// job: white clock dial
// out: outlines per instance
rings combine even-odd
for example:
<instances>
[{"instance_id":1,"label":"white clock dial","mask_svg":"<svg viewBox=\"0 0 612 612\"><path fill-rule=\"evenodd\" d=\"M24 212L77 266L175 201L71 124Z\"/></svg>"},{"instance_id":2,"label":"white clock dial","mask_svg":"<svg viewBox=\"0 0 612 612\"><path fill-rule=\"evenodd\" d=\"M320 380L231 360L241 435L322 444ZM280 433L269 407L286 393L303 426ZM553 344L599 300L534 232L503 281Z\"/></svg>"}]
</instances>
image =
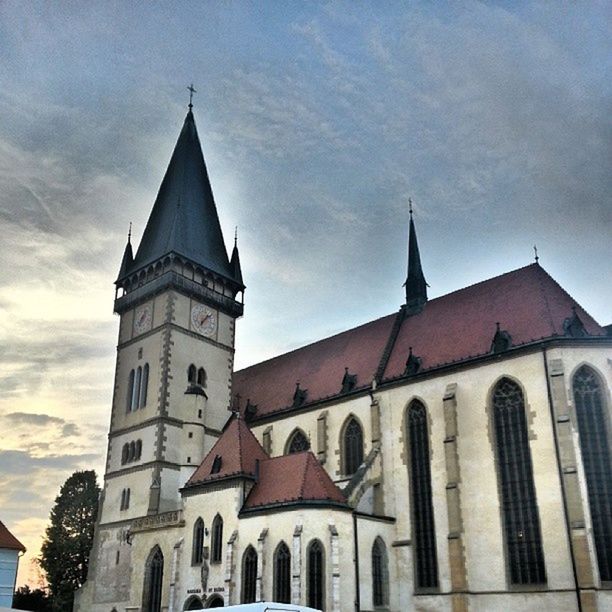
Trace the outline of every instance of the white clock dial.
<instances>
[{"instance_id":1,"label":"white clock dial","mask_svg":"<svg viewBox=\"0 0 612 612\"><path fill-rule=\"evenodd\" d=\"M133 329L135 334L141 334L145 332L150 330L152 325L152 309L150 304L146 304L135 310Z\"/></svg>"},{"instance_id":2,"label":"white clock dial","mask_svg":"<svg viewBox=\"0 0 612 612\"><path fill-rule=\"evenodd\" d=\"M193 329L198 333L207 337L210 337L214 335L216 331L217 321L216 313L212 310L205 306L200 304L197 304L192 307L191 314L191 321Z\"/></svg>"}]
</instances>

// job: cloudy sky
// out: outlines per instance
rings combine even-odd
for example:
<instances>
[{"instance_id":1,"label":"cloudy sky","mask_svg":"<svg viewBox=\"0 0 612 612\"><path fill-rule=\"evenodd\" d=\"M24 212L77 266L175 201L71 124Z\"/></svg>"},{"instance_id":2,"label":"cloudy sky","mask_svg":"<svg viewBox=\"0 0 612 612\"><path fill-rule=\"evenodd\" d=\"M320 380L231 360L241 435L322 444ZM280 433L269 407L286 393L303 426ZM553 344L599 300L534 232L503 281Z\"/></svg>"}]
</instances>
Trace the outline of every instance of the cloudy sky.
<instances>
[{"instance_id":1,"label":"cloudy sky","mask_svg":"<svg viewBox=\"0 0 612 612\"><path fill-rule=\"evenodd\" d=\"M196 85L195 115L228 247L236 224L247 291L245 314L238 327L237 364L241 367L398 309L406 267L407 199L413 197L424 269L433 297L530 263L537 243L543 266L602 324L612 323L611 99L611 11L609 2L366 3L358 2L30 2L2 0L0 10L0 518L29 548L18 582L37 581L30 561L38 552L49 511L60 485L75 469L92 467L102 474L109 417L118 318L112 315L113 287L130 220L137 244L186 113L188 83Z\"/></svg>"}]
</instances>

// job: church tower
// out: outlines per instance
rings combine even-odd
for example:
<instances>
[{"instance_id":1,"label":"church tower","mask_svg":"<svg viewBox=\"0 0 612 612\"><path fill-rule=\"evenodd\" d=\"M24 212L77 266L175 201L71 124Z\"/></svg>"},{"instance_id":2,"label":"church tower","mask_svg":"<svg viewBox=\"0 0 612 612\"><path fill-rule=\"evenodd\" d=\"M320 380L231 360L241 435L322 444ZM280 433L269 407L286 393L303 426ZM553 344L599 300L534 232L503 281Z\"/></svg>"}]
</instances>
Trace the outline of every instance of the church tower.
<instances>
[{"instance_id":1,"label":"church tower","mask_svg":"<svg viewBox=\"0 0 612 612\"><path fill-rule=\"evenodd\" d=\"M211 447L229 416L234 351L235 321L243 312L243 285L237 246L229 260L226 249L192 111L191 103L135 257L129 236L116 284L114 310L120 317L114 392L100 528L110 523L126 525L136 518L177 510L180 504L179 490Z\"/></svg>"}]
</instances>

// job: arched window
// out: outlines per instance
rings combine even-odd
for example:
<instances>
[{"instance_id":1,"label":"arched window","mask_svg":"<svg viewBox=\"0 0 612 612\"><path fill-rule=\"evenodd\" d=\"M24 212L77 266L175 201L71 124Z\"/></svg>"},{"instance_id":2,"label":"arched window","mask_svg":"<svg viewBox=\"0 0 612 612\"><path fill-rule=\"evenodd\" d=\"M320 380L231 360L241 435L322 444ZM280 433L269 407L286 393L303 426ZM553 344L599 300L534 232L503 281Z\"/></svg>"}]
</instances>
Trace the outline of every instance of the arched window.
<instances>
[{"instance_id":1,"label":"arched window","mask_svg":"<svg viewBox=\"0 0 612 612\"><path fill-rule=\"evenodd\" d=\"M325 591L325 563L323 546L319 540L314 540L309 544L307 552L307 606L322 610L324 609Z\"/></svg>"},{"instance_id":2,"label":"arched window","mask_svg":"<svg viewBox=\"0 0 612 612\"><path fill-rule=\"evenodd\" d=\"M204 368L199 368L197 374L197 384L203 387L206 387L207 383L207 376L206 372Z\"/></svg>"},{"instance_id":3,"label":"arched window","mask_svg":"<svg viewBox=\"0 0 612 612\"><path fill-rule=\"evenodd\" d=\"M130 372L128 382L128 388L126 402L126 412L130 412L132 408L132 400L134 391L134 387L135 371L132 369Z\"/></svg>"},{"instance_id":4,"label":"arched window","mask_svg":"<svg viewBox=\"0 0 612 612\"><path fill-rule=\"evenodd\" d=\"M140 391L138 408L146 407L147 399L148 388L149 370L149 365L148 363L144 365L142 373L142 377Z\"/></svg>"},{"instance_id":5,"label":"arched window","mask_svg":"<svg viewBox=\"0 0 612 612\"><path fill-rule=\"evenodd\" d=\"M593 534L601 581L612 581L612 487L609 424L602 385L599 377L593 369L585 365L580 367L573 378L573 392L579 435L581 452L584 466L590 510L593 527Z\"/></svg>"},{"instance_id":6,"label":"arched window","mask_svg":"<svg viewBox=\"0 0 612 612\"><path fill-rule=\"evenodd\" d=\"M289 549L285 542L283 540L277 547L274 556L274 601L281 603L291 603L291 557Z\"/></svg>"},{"instance_id":7,"label":"arched window","mask_svg":"<svg viewBox=\"0 0 612 612\"><path fill-rule=\"evenodd\" d=\"M129 508L130 494L130 488L126 488L122 490L121 496L120 509L121 511L125 510Z\"/></svg>"},{"instance_id":8,"label":"arched window","mask_svg":"<svg viewBox=\"0 0 612 612\"><path fill-rule=\"evenodd\" d=\"M161 602L163 578L164 558L159 546L155 546L149 554L145 567L145 573L143 591L143 601L142 612L161 612Z\"/></svg>"},{"instance_id":9,"label":"arched window","mask_svg":"<svg viewBox=\"0 0 612 612\"><path fill-rule=\"evenodd\" d=\"M533 475L523 394L518 384L504 377L497 384L493 393L493 416L501 498L503 523L510 580L512 584L536 584L546 582L546 577L540 531L539 518Z\"/></svg>"},{"instance_id":10,"label":"arched window","mask_svg":"<svg viewBox=\"0 0 612 612\"><path fill-rule=\"evenodd\" d=\"M136 370L133 389L132 398L131 411L135 411L138 407L138 403L140 395L141 384L142 372L142 367L139 366Z\"/></svg>"},{"instance_id":11,"label":"arched window","mask_svg":"<svg viewBox=\"0 0 612 612\"><path fill-rule=\"evenodd\" d=\"M429 440L426 408L420 401L414 400L408 408L407 423L407 437L410 449L410 477L413 544L415 553L415 581L418 589L429 589L438 587L436 543L431 482Z\"/></svg>"},{"instance_id":12,"label":"arched window","mask_svg":"<svg viewBox=\"0 0 612 612\"><path fill-rule=\"evenodd\" d=\"M186 601L183 609L187 611L190 610L200 610L203 608L203 604L202 600L198 597L193 595Z\"/></svg>"},{"instance_id":13,"label":"arched window","mask_svg":"<svg viewBox=\"0 0 612 612\"><path fill-rule=\"evenodd\" d=\"M124 444L122 448L122 452L121 463L122 465L128 462L129 458L129 444L127 443L125 444Z\"/></svg>"},{"instance_id":14,"label":"arched window","mask_svg":"<svg viewBox=\"0 0 612 612\"><path fill-rule=\"evenodd\" d=\"M196 383L197 375L197 373L196 368L194 364L191 364L188 368L187 374L188 380L189 383L194 384Z\"/></svg>"},{"instance_id":15,"label":"arched window","mask_svg":"<svg viewBox=\"0 0 612 612\"><path fill-rule=\"evenodd\" d=\"M223 528L223 521L220 515L218 513L213 520L212 529L211 563L220 563L222 560L222 550Z\"/></svg>"},{"instance_id":16,"label":"arched window","mask_svg":"<svg viewBox=\"0 0 612 612\"><path fill-rule=\"evenodd\" d=\"M388 606L388 585L389 581L388 574L388 561L386 547L382 539L378 536L374 542L372 549L372 577L373 605L376 607Z\"/></svg>"},{"instance_id":17,"label":"arched window","mask_svg":"<svg viewBox=\"0 0 612 612\"><path fill-rule=\"evenodd\" d=\"M300 452L305 451L310 449L310 444L308 439L304 433L298 429L293 432L288 441L286 448L286 454L291 454Z\"/></svg>"},{"instance_id":18,"label":"arched window","mask_svg":"<svg viewBox=\"0 0 612 612\"><path fill-rule=\"evenodd\" d=\"M257 554L255 550L252 546L248 546L243 556L242 571L242 603L254 603L256 599L257 562Z\"/></svg>"},{"instance_id":19,"label":"arched window","mask_svg":"<svg viewBox=\"0 0 612 612\"><path fill-rule=\"evenodd\" d=\"M136 441L135 450L135 459L137 460L141 458L142 450L142 442L140 439Z\"/></svg>"},{"instance_id":20,"label":"arched window","mask_svg":"<svg viewBox=\"0 0 612 612\"><path fill-rule=\"evenodd\" d=\"M363 461L363 434L362 429L355 417L351 417L344 429L343 440L343 452L344 474L348 476L355 473Z\"/></svg>"},{"instance_id":21,"label":"arched window","mask_svg":"<svg viewBox=\"0 0 612 612\"><path fill-rule=\"evenodd\" d=\"M202 518L198 518L194 524L193 535L192 561L192 565L201 565L203 558L204 532L204 523Z\"/></svg>"},{"instance_id":22,"label":"arched window","mask_svg":"<svg viewBox=\"0 0 612 612\"><path fill-rule=\"evenodd\" d=\"M130 462L134 460L136 455L136 450L135 443L136 442L132 441L129 443L129 447L128 460Z\"/></svg>"}]
</instances>

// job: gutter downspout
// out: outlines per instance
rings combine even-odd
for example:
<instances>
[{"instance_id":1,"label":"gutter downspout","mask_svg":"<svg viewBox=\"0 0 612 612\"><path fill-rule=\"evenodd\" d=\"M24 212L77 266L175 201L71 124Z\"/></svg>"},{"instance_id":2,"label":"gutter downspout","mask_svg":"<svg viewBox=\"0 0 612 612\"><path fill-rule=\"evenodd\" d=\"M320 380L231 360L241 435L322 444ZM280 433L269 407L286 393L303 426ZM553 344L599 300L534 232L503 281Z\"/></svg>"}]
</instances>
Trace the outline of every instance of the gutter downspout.
<instances>
[{"instance_id":1,"label":"gutter downspout","mask_svg":"<svg viewBox=\"0 0 612 612\"><path fill-rule=\"evenodd\" d=\"M354 558L355 580L355 612L360 612L360 588L359 565L359 551L357 515L354 511L353 514L353 524L354 546Z\"/></svg>"},{"instance_id":2,"label":"gutter downspout","mask_svg":"<svg viewBox=\"0 0 612 612\"><path fill-rule=\"evenodd\" d=\"M179 551L183 543L184 538L180 538L175 544L173 550L172 562L171 571L171 580L169 592L169 599L168 612L174 612L175 604L175 596L176 584L178 581L178 559Z\"/></svg>"},{"instance_id":3,"label":"gutter downspout","mask_svg":"<svg viewBox=\"0 0 612 612\"><path fill-rule=\"evenodd\" d=\"M555 455L560 481L563 506L564 519L570 552L578 610L578 612L582 612L582 607L574 550L571 533L571 527L568 514L565 486L560 456L560 450L553 404L552 393L549 376L546 348L542 348L542 353L544 364L548 401L555 448Z\"/></svg>"}]
</instances>

